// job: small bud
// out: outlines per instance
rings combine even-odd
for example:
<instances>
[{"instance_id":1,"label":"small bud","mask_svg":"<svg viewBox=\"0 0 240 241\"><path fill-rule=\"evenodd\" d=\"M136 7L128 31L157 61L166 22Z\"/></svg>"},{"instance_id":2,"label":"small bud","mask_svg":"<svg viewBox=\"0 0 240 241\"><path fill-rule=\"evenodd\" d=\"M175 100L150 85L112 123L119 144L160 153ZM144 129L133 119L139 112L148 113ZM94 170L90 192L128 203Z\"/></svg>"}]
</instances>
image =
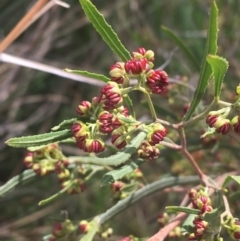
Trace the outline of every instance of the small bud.
<instances>
[{"instance_id":1,"label":"small bud","mask_svg":"<svg viewBox=\"0 0 240 241\"><path fill-rule=\"evenodd\" d=\"M155 94L159 94L163 92L167 86L168 84L168 76L166 72L162 70L150 70L147 75L147 80L146 84L150 91Z\"/></svg>"},{"instance_id":2,"label":"small bud","mask_svg":"<svg viewBox=\"0 0 240 241\"><path fill-rule=\"evenodd\" d=\"M151 145L149 142L145 141L143 141L143 142L139 148L137 152L140 157L147 160L152 160L158 158L158 157L160 153L160 152L156 147Z\"/></svg>"},{"instance_id":3,"label":"small bud","mask_svg":"<svg viewBox=\"0 0 240 241\"><path fill-rule=\"evenodd\" d=\"M82 101L78 106L76 110L77 113L82 117L88 117L91 109L91 103L88 101Z\"/></svg>"},{"instance_id":4,"label":"small bud","mask_svg":"<svg viewBox=\"0 0 240 241\"><path fill-rule=\"evenodd\" d=\"M97 139L95 140L87 139L83 144L82 148L85 152L92 153L92 152L95 153L103 152L105 149L105 145L101 140Z\"/></svg>"},{"instance_id":5,"label":"small bud","mask_svg":"<svg viewBox=\"0 0 240 241\"><path fill-rule=\"evenodd\" d=\"M54 236L59 237L63 236L65 234L63 224L61 223L56 223L54 226L52 233Z\"/></svg>"},{"instance_id":6,"label":"small bud","mask_svg":"<svg viewBox=\"0 0 240 241\"><path fill-rule=\"evenodd\" d=\"M240 95L240 85L238 85L235 90L236 94L236 95Z\"/></svg>"},{"instance_id":7,"label":"small bud","mask_svg":"<svg viewBox=\"0 0 240 241\"><path fill-rule=\"evenodd\" d=\"M25 157L24 159L24 163L27 168L32 168L33 164L33 161L34 153L30 152L28 152Z\"/></svg>"},{"instance_id":8,"label":"small bud","mask_svg":"<svg viewBox=\"0 0 240 241\"><path fill-rule=\"evenodd\" d=\"M111 141L114 146L119 149L120 149L124 148L127 144L126 138L124 136L117 134L113 134L111 137Z\"/></svg>"},{"instance_id":9,"label":"small bud","mask_svg":"<svg viewBox=\"0 0 240 241\"><path fill-rule=\"evenodd\" d=\"M123 102L123 99L121 95L121 91L117 83L110 81L109 81L107 85L104 86L101 90L100 102L103 104L103 108L106 110L111 110L117 108L121 106Z\"/></svg>"},{"instance_id":10,"label":"small bud","mask_svg":"<svg viewBox=\"0 0 240 241\"><path fill-rule=\"evenodd\" d=\"M66 179L70 177L70 173L68 169L63 169L57 174L59 175L57 175L59 180L62 181L60 180Z\"/></svg>"},{"instance_id":11,"label":"small bud","mask_svg":"<svg viewBox=\"0 0 240 241\"><path fill-rule=\"evenodd\" d=\"M240 115L236 116L231 120L231 125L232 125L234 130L236 133L240 133ZM240 89L240 86L239 87Z\"/></svg>"},{"instance_id":12,"label":"small bud","mask_svg":"<svg viewBox=\"0 0 240 241\"><path fill-rule=\"evenodd\" d=\"M206 123L211 127L212 127L216 128L216 132L219 133L223 134L223 135L227 134L230 129L231 125L230 124L230 120L228 119L223 118L225 117L220 116L213 111L211 113L210 111L206 119Z\"/></svg>"},{"instance_id":13,"label":"small bud","mask_svg":"<svg viewBox=\"0 0 240 241\"><path fill-rule=\"evenodd\" d=\"M125 69L127 73L127 74L132 75L138 75L142 73L146 70L147 70L148 66L148 62L147 59L143 58L138 60L137 59L133 59L129 60L125 63Z\"/></svg>"},{"instance_id":14,"label":"small bud","mask_svg":"<svg viewBox=\"0 0 240 241\"><path fill-rule=\"evenodd\" d=\"M110 69L109 75L111 76L111 80L119 84L123 84L125 80L125 63L121 62L117 62L117 63L111 66Z\"/></svg>"},{"instance_id":15,"label":"small bud","mask_svg":"<svg viewBox=\"0 0 240 241\"><path fill-rule=\"evenodd\" d=\"M199 240L195 235L194 233L191 233L188 238L188 241L198 241Z\"/></svg>"},{"instance_id":16,"label":"small bud","mask_svg":"<svg viewBox=\"0 0 240 241\"><path fill-rule=\"evenodd\" d=\"M73 134L77 141L79 139L80 141L84 141L85 140L87 136L87 132L86 130L87 128L85 124L79 121L77 122L76 122L72 125L71 130Z\"/></svg>"},{"instance_id":17,"label":"small bud","mask_svg":"<svg viewBox=\"0 0 240 241\"><path fill-rule=\"evenodd\" d=\"M125 183L120 181L117 181L111 184L111 188L114 194L120 191L122 187L123 188L125 185Z\"/></svg>"},{"instance_id":18,"label":"small bud","mask_svg":"<svg viewBox=\"0 0 240 241\"><path fill-rule=\"evenodd\" d=\"M105 133L110 133L112 132L114 128L113 127L113 116L114 118L113 114L107 111L104 111L100 113L98 117L99 131L102 133L107 134Z\"/></svg>"},{"instance_id":19,"label":"small bud","mask_svg":"<svg viewBox=\"0 0 240 241\"><path fill-rule=\"evenodd\" d=\"M159 144L162 140L163 142L163 140L167 133L167 129L161 124L159 123L155 123L153 127L153 131L148 134L147 139L150 143L154 145Z\"/></svg>"},{"instance_id":20,"label":"small bud","mask_svg":"<svg viewBox=\"0 0 240 241\"><path fill-rule=\"evenodd\" d=\"M80 220L79 227L80 231L83 233L88 233L91 227L88 221L84 220L82 220L81 222Z\"/></svg>"},{"instance_id":21,"label":"small bud","mask_svg":"<svg viewBox=\"0 0 240 241\"><path fill-rule=\"evenodd\" d=\"M170 218L168 214L166 213L162 213L158 215L158 217L157 222L161 225L163 226L167 224L168 223Z\"/></svg>"}]
</instances>

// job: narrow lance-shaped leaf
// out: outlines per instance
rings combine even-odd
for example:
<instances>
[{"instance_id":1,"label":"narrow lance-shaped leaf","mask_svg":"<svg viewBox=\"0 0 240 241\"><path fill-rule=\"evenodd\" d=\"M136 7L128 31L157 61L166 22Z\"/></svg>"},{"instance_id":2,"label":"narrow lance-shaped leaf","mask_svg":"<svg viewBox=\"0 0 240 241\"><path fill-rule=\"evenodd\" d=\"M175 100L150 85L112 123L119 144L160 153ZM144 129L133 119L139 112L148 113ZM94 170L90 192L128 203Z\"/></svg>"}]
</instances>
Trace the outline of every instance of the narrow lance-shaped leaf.
<instances>
[{"instance_id":1,"label":"narrow lance-shaped leaf","mask_svg":"<svg viewBox=\"0 0 240 241\"><path fill-rule=\"evenodd\" d=\"M209 82L212 72L211 66L208 64L206 59L209 53L210 54L215 55L217 51L218 26L218 9L215 0L212 0L211 8L210 13L208 30L207 35L207 39L206 44L205 51L201 67L199 80L190 106L187 112L183 118L183 122L189 120L200 102L204 94Z\"/></svg>"},{"instance_id":2,"label":"narrow lance-shaped leaf","mask_svg":"<svg viewBox=\"0 0 240 241\"><path fill-rule=\"evenodd\" d=\"M24 148L38 146L44 145L64 140L72 136L73 135L71 131L67 129L65 130L64 130L53 132L42 134L30 136L18 137L9 139L6 143L8 145L14 147L20 148Z\"/></svg>"},{"instance_id":3,"label":"narrow lance-shaped leaf","mask_svg":"<svg viewBox=\"0 0 240 241\"><path fill-rule=\"evenodd\" d=\"M71 119L65 120L58 125L53 127L53 128L50 129L53 131L55 131L63 129L70 129L72 125L77 119L78 118L73 118Z\"/></svg>"},{"instance_id":4,"label":"narrow lance-shaped leaf","mask_svg":"<svg viewBox=\"0 0 240 241\"><path fill-rule=\"evenodd\" d=\"M146 133L143 131L141 131L125 148L114 155L108 157L102 158L90 156L88 157L68 157L68 160L71 162L78 162L82 163L91 164L113 166L117 166L126 162L130 158L132 154L136 152L139 147L146 136Z\"/></svg>"},{"instance_id":5,"label":"narrow lance-shaped leaf","mask_svg":"<svg viewBox=\"0 0 240 241\"><path fill-rule=\"evenodd\" d=\"M191 214L195 214L195 215L199 214L199 210L185 207L175 206L167 206L165 209L169 212L182 212Z\"/></svg>"},{"instance_id":6,"label":"narrow lance-shaped leaf","mask_svg":"<svg viewBox=\"0 0 240 241\"><path fill-rule=\"evenodd\" d=\"M102 186L113 183L118 180L122 178L126 175L134 171L138 166L133 162L132 162L129 164L125 165L119 169L108 172L102 177L101 184Z\"/></svg>"},{"instance_id":7,"label":"narrow lance-shaped leaf","mask_svg":"<svg viewBox=\"0 0 240 241\"><path fill-rule=\"evenodd\" d=\"M81 75L83 76L92 78L103 81L103 82L107 82L111 80L111 79L101 74L92 73L87 71L77 70L66 69L68 68L65 69L63 70L69 73L72 73Z\"/></svg>"},{"instance_id":8,"label":"narrow lance-shaped leaf","mask_svg":"<svg viewBox=\"0 0 240 241\"><path fill-rule=\"evenodd\" d=\"M208 55L207 58L208 63L210 64L212 69L214 81L214 90L215 94L214 94L217 98L220 96L223 80L228 68L228 61L225 59L221 57L214 55Z\"/></svg>"},{"instance_id":9,"label":"narrow lance-shaped leaf","mask_svg":"<svg viewBox=\"0 0 240 241\"><path fill-rule=\"evenodd\" d=\"M191 62L195 68L195 69L199 71L200 70L200 66L199 63L193 54L180 38L176 35L168 28L164 26L161 26L161 28L175 43L182 51L185 55Z\"/></svg>"},{"instance_id":10,"label":"narrow lance-shaped leaf","mask_svg":"<svg viewBox=\"0 0 240 241\"><path fill-rule=\"evenodd\" d=\"M234 181L238 183L240 186L240 176L238 176L228 175L224 181L223 185L222 186L223 188L226 187L226 186L229 182Z\"/></svg>"},{"instance_id":11,"label":"narrow lance-shaped leaf","mask_svg":"<svg viewBox=\"0 0 240 241\"><path fill-rule=\"evenodd\" d=\"M119 56L122 61L126 61L131 58L131 55L123 45L119 39L117 35L111 27L106 21L104 17L91 2L92 1L86 0L79 0L82 7L86 15L97 31L112 50L115 53Z\"/></svg>"},{"instance_id":12,"label":"narrow lance-shaped leaf","mask_svg":"<svg viewBox=\"0 0 240 241\"><path fill-rule=\"evenodd\" d=\"M36 176L36 173L32 170L27 170L22 173L10 179L10 180L0 187L0 196L1 196L14 188L19 185L23 184L25 182L30 180Z\"/></svg>"}]
</instances>

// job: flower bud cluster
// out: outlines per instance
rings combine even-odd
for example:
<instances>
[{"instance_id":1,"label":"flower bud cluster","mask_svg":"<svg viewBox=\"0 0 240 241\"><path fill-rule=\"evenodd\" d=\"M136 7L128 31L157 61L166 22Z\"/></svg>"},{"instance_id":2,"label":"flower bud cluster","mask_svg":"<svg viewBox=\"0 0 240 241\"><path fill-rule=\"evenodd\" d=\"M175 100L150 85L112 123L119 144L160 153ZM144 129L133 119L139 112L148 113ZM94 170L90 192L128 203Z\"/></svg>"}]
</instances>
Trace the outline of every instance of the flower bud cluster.
<instances>
[{"instance_id":1,"label":"flower bud cluster","mask_svg":"<svg viewBox=\"0 0 240 241\"><path fill-rule=\"evenodd\" d=\"M57 223L56 223L53 228L52 235L48 240L49 241L54 241L58 240L71 233L75 230L75 228L72 222L68 219L63 222Z\"/></svg>"},{"instance_id":2,"label":"flower bud cluster","mask_svg":"<svg viewBox=\"0 0 240 241\"><path fill-rule=\"evenodd\" d=\"M138 155L142 158L148 160L152 160L158 157L160 153L159 149L155 146L161 143L161 141L163 141L167 133L167 129L161 124L159 123L155 123L147 126L146 127L148 133L147 136L146 140L144 141L143 142L138 150Z\"/></svg>"},{"instance_id":3,"label":"flower bud cluster","mask_svg":"<svg viewBox=\"0 0 240 241\"><path fill-rule=\"evenodd\" d=\"M129 82L129 78L135 78L141 75L145 77L145 82L143 85L148 91L154 94L160 94L165 91L168 84L168 76L166 72L162 70L153 70L154 52L151 50L146 50L140 46L137 51L132 53L132 58L125 63L123 62L118 62L110 67L110 72L111 80L119 84L123 84L124 85Z\"/></svg>"},{"instance_id":4,"label":"flower bud cluster","mask_svg":"<svg viewBox=\"0 0 240 241\"><path fill-rule=\"evenodd\" d=\"M77 146L84 151L90 153L99 153L105 151L105 144L100 136L103 134L111 134L111 142L116 148L121 149L127 145L131 139L131 135L139 125L135 118L129 116L128 111L123 105L123 97L131 88L123 88L129 86L129 79L139 77L139 86L152 93L159 94L163 91L168 84L168 76L164 71L160 70L153 71L154 52L151 50L146 50L142 47L132 53L132 58L125 63L123 62L118 62L110 67L110 71L111 81L108 81L106 85L101 88L99 96L94 97L91 103L88 101L81 101L76 110L80 118L88 118L89 122L75 121L72 126L71 130L76 141ZM162 141L166 134L166 129L158 123L156 126L153 126L151 132L148 136L147 142L143 144L139 151L139 155L146 159L152 159L157 156L158 156L159 152L155 145Z\"/></svg>"},{"instance_id":5,"label":"flower bud cluster","mask_svg":"<svg viewBox=\"0 0 240 241\"><path fill-rule=\"evenodd\" d=\"M215 128L217 133L222 134L224 135L228 133L231 127L230 120L225 118L223 115L218 114L218 112L216 111L210 111L206 119L206 123L211 127L213 127Z\"/></svg>"},{"instance_id":6,"label":"flower bud cluster","mask_svg":"<svg viewBox=\"0 0 240 241\"><path fill-rule=\"evenodd\" d=\"M197 241L204 237L204 235L208 226L208 222L207 222L203 220L203 216L206 212L210 212L213 210L210 198L209 197L205 190L201 189L198 191L194 190L196 189L191 189L188 194L192 204L194 208L199 210L199 215L195 217L194 221L193 219L194 229L194 233L191 233L188 238L189 241Z\"/></svg>"},{"instance_id":7,"label":"flower bud cluster","mask_svg":"<svg viewBox=\"0 0 240 241\"><path fill-rule=\"evenodd\" d=\"M68 186L67 190L66 191L67 193L71 195L78 194L79 194L85 191L86 187L84 180L80 179L82 178L78 178L74 180L66 180L61 183L61 187L62 189L67 187Z\"/></svg>"},{"instance_id":8,"label":"flower bud cluster","mask_svg":"<svg viewBox=\"0 0 240 241\"><path fill-rule=\"evenodd\" d=\"M229 226L227 226L227 229L228 233L232 239L233 240L239 240L240 238L240 220L239 220L235 218L231 218L231 220L229 222Z\"/></svg>"},{"instance_id":9,"label":"flower bud cluster","mask_svg":"<svg viewBox=\"0 0 240 241\"><path fill-rule=\"evenodd\" d=\"M23 162L27 168L30 168L34 170L37 175L42 176L46 175L53 171L55 167L55 163L58 158L62 158L61 152L58 145L54 143L47 146L43 148L33 152L28 152L25 157Z\"/></svg>"}]
</instances>

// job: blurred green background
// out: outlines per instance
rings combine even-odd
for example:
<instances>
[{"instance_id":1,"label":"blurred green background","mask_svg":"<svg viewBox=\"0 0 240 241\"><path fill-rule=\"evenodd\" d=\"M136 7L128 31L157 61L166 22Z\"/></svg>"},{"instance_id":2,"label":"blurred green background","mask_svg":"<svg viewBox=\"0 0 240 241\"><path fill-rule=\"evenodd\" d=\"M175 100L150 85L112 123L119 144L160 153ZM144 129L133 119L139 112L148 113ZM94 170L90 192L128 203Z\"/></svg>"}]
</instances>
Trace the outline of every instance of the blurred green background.
<instances>
[{"instance_id":1,"label":"blurred green background","mask_svg":"<svg viewBox=\"0 0 240 241\"><path fill-rule=\"evenodd\" d=\"M163 1L125 0L106 1L93 0L93 2L104 15L126 47L131 52L141 46L155 51L155 68L159 67L167 61L166 71L173 82L182 81L187 87L175 84L170 84L168 96L153 98L158 108L158 112L161 118L176 122L180 120L183 113L183 106L190 102L193 93L189 87L195 87L199 76L192 64L161 29L162 24L173 30L184 42L194 54L200 65L204 50L210 1L190 0L167 0ZM98 93L99 87L50 74L29 68L7 63L1 62L0 71L0 184L4 183L12 177L20 173L24 170L23 160L26 150L7 147L3 142L12 137L49 132L50 128L64 120L76 117L75 109L80 100L89 100ZM47 12L14 41L4 52L19 57L62 69L67 68L85 70L108 75L109 67L119 60L111 51L87 20L77 0L67 0L71 7L66 9L56 5ZM55 177L38 178L33 182L19 188L0 198L0 240L16 240L20 241L39 240L46 234L51 232L52 225L65 217L61 214L61 210L67 210L69 216L74 222L91 217L104 211L114 203L108 187L99 188L99 180L102 175L98 176L89 182L87 191L79 196L63 197L43 208L37 206L39 201L50 196L59 190L59 185ZM219 8L219 44L218 54L226 58L230 64L229 70L225 78L223 100L232 100L234 96L234 88L239 82L240 51L239 47L240 31L240 0L220 0L216 2ZM159 229L156 220L157 213L163 212L165 205L178 205L185 193L169 193L163 195L158 193L143 200L115 218L110 224L114 229L115 233L111 240L117 240L121 236L132 234L141 237L151 236ZM159 161L143 166L143 170L146 175L146 182L152 182L165 173L180 175L192 174L191 168L179 154L165 151ZM0 0L0 39L2 40L19 21L35 2L31 0L12 1L6 0ZM213 171L222 171L231 170L238 167L239 154L237 149L221 156L223 162L215 166ZM139 102L143 97L138 94L132 94L134 105L138 118L148 114L148 108L143 109L144 103ZM206 125L202 124L189 133L189 145L199 144L199 134ZM77 155L78 151L74 146L63 146L63 151L68 155ZM234 146L239 147L239 136L225 138L222 142L222 146L234 138ZM211 99L211 86L205 100L207 105ZM205 158L217 158L209 152ZM235 161L229 166L229 156Z\"/></svg>"}]
</instances>

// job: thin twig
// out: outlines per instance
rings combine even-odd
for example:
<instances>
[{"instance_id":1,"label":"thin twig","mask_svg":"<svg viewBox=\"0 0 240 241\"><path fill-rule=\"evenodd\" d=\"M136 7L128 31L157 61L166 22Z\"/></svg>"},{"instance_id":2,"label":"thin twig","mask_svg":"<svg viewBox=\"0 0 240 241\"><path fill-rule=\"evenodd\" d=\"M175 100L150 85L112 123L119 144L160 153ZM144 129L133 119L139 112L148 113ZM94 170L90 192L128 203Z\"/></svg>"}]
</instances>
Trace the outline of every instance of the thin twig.
<instances>
[{"instance_id":1,"label":"thin twig","mask_svg":"<svg viewBox=\"0 0 240 241\"><path fill-rule=\"evenodd\" d=\"M4 51L8 46L10 46L13 41L25 30L25 26L29 23L36 13L46 4L48 0L38 0L26 14L18 23L14 28L6 37L0 44L0 53Z\"/></svg>"}]
</instances>

